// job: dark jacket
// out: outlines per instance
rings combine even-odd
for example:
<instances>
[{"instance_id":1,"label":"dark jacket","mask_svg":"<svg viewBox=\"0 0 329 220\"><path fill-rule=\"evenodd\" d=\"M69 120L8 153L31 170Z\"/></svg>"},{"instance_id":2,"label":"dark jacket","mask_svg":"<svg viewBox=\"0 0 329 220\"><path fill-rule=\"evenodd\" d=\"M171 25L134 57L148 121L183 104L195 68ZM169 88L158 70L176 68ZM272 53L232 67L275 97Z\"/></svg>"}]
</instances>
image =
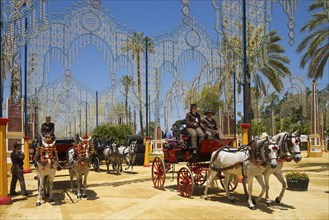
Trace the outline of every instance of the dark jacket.
<instances>
[{"instance_id":1,"label":"dark jacket","mask_svg":"<svg viewBox=\"0 0 329 220\"><path fill-rule=\"evenodd\" d=\"M199 127L201 123L201 118L199 114L197 113L193 114L192 112L188 112L186 115L185 121L186 121L187 128L191 128L195 129ZM197 126L194 124L197 123Z\"/></svg>"},{"instance_id":2,"label":"dark jacket","mask_svg":"<svg viewBox=\"0 0 329 220\"><path fill-rule=\"evenodd\" d=\"M41 127L41 132L42 136L46 137L45 136L47 135L54 136L55 127L54 123L48 123L50 124L44 123L43 123Z\"/></svg>"},{"instance_id":3,"label":"dark jacket","mask_svg":"<svg viewBox=\"0 0 329 220\"><path fill-rule=\"evenodd\" d=\"M22 168L24 163L24 153L21 151L14 149L11 154L11 160L14 168L14 165L17 165Z\"/></svg>"},{"instance_id":4,"label":"dark jacket","mask_svg":"<svg viewBox=\"0 0 329 220\"><path fill-rule=\"evenodd\" d=\"M206 117L206 118L202 120L202 124L203 124L205 129L208 130L216 130L218 129L216 123L216 121L212 118L210 119Z\"/></svg>"}]
</instances>

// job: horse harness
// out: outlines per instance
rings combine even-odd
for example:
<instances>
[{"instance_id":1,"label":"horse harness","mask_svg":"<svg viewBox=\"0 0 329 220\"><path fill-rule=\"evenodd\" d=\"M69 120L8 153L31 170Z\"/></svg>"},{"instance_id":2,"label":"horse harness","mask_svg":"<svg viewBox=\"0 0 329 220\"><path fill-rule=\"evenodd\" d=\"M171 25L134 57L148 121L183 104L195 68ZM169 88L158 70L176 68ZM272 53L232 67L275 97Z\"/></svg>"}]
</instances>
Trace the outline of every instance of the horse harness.
<instances>
[{"instance_id":1,"label":"horse harness","mask_svg":"<svg viewBox=\"0 0 329 220\"><path fill-rule=\"evenodd\" d=\"M286 133L285 133L283 137L280 141L279 148L279 155L280 155L278 159L281 162L285 162L285 161L289 162L292 161L294 155L302 153L300 151L298 152L292 152L289 146L288 147L288 143L290 140L292 144L292 138L294 138L298 141L297 142L296 144L300 143L299 137ZM282 155L281 153L282 150ZM287 154L289 153L290 155Z\"/></svg>"},{"instance_id":2,"label":"horse harness","mask_svg":"<svg viewBox=\"0 0 329 220\"><path fill-rule=\"evenodd\" d=\"M258 164L265 167L268 163L268 161L272 159L277 159L275 158L271 158L267 157L267 155L266 151L268 151L268 148L265 148L265 158L261 158L261 156L260 152L257 147L252 147L248 150L248 146L252 146L250 144L248 145L243 145L237 149L233 149L229 146L224 146L218 149L215 154L211 162L210 163L210 169L214 170L215 171L224 171L229 170L235 168L237 169L241 166L243 170L243 162L249 160ZM241 162L239 162L228 167L222 168L216 168L214 164L214 160L222 150L227 152L229 153L233 153L241 151L244 151L247 155L247 151L249 153L247 159ZM275 143L265 141L267 142L263 143L267 145L265 146L269 146L271 144L277 144Z\"/></svg>"},{"instance_id":3,"label":"horse harness","mask_svg":"<svg viewBox=\"0 0 329 220\"><path fill-rule=\"evenodd\" d=\"M85 161L86 162L89 162L94 149L93 144L91 142L88 142L84 143L79 143L74 149L73 158L73 162L77 163L81 166L83 166ZM89 148L90 148L88 152L88 158L86 158L87 154L86 149ZM82 145L84 144L88 146L87 147L83 147ZM88 163L88 167L89 166L91 165ZM72 164L70 167L71 167L74 165Z\"/></svg>"},{"instance_id":4,"label":"horse harness","mask_svg":"<svg viewBox=\"0 0 329 220\"><path fill-rule=\"evenodd\" d=\"M131 154L132 148L132 144L134 143L129 144L131 145L126 146L123 150L123 156L126 156ZM124 151L128 148L129 148L127 152ZM135 143L134 145L136 145Z\"/></svg>"},{"instance_id":5,"label":"horse harness","mask_svg":"<svg viewBox=\"0 0 329 220\"><path fill-rule=\"evenodd\" d=\"M229 170L235 168L237 169L238 168L241 166L243 167L243 162L245 161L240 162L230 166L229 167L221 168L220 167L218 168L215 167L214 162L215 158L217 158L220 151L225 151L229 153L235 153L239 151L245 151L246 155L249 150L248 151L248 147L247 149L248 145L244 145L240 147L237 149L232 149L229 145L225 145L225 146L220 147L216 152L210 163L210 169L211 169L218 172L220 171L224 171ZM249 160L250 156L245 160Z\"/></svg>"}]
</instances>

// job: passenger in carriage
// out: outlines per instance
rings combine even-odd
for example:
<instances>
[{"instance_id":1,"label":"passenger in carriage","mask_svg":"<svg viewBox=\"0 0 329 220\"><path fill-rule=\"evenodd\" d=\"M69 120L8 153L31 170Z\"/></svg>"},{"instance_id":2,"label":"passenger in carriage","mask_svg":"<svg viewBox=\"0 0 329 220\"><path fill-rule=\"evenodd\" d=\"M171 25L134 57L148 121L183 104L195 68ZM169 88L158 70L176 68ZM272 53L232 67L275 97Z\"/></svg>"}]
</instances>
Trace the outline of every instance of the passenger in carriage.
<instances>
[{"instance_id":1,"label":"passenger in carriage","mask_svg":"<svg viewBox=\"0 0 329 220\"><path fill-rule=\"evenodd\" d=\"M197 139L199 136L199 144L201 143L204 138L204 133L202 127L201 118L199 114L197 112L197 105L195 104L191 104L190 109L190 113L189 111L186 115L185 121L187 126L187 129L191 136L191 143L193 151L192 153L195 154L197 153L196 148L197 150Z\"/></svg>"},{"instance_id":2,"label":"passenger in carriage","mask_svg":"<svg viewBox=\"0 0 329 220\"><path fill-rule=\"evenodd\" d=\"M208 139L212 139L215 137L219 139L223 139L224 137L223 133L222 132L217 126L216 122L212 117L215 113L212 111L209 110L205 112L206 117L203 120L202 118L202 123L205 130L205 132L207 135Z\"/></svg>"},{"instance_id":3,"label":"passenger in carriage","mask_svg":"<svg viewBox=\"0 0 329 220\"><path fill-rule=\"evenodd\" d=\"M175 136L175 131L178 131L178 129L176 124L173 124L171 130L169 130L166 134L166 140L168 144L168 146L171 148L179 146L177 147L183 147L183 142L180 138L179 136L178 138L176 134Z\"/></svg>"}]
</instances>

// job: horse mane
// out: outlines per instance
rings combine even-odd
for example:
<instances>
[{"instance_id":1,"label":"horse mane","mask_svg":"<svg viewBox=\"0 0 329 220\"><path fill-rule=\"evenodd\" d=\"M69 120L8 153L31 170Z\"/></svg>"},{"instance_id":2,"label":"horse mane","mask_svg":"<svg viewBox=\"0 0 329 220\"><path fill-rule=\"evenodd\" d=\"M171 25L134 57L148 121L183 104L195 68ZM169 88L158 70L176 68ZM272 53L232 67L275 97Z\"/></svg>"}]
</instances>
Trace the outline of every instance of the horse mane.
<instances>
[{"instance_id":1,"label":"horse mane","mask_svg":"<svg viewBox=\"0 0 329 220\"><path fill-rule=\"evenodd\" d=\"M281 148L283 145L284 140L285 142L285 138L289 133L287 132L282 132L274 136L273 137L274 140L278 139L277 140L278 146Z\"/></svg>"},{"instance_id":2,"label":"horse mane","mask_svg":"<svg viewBox=\"0 0 329 220\"><path fill-rule=\"evenodd\" d=\"M262 138L264 139L256 140L255 141L255 148L254 150L259 152L260 154L260 158L258 159L264 160L265 156L265 145L264 147L266 140L267 142L267 138ZM257 160L256 155L253 155L255 156L255 160L256 158Z\"/></svg>"}]
</instances>

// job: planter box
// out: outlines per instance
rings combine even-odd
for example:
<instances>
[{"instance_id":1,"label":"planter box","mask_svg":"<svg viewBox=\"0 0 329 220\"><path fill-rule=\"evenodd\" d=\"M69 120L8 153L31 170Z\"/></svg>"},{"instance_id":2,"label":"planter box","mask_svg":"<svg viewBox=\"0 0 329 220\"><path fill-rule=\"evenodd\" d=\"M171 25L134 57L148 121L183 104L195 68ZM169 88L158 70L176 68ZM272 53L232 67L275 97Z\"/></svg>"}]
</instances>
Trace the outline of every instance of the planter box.
<instances>
[{"instance_id":1,"label":"planter box","mask_svg":"<svg viewBox=\"0 0 329 220\"><path fill-rule=\"evenodd\" d=\"M294 179L287 179L288 190L301 191L307 191L308 189L309 179L302 180Z\"/></svg>"}]
</instances>

